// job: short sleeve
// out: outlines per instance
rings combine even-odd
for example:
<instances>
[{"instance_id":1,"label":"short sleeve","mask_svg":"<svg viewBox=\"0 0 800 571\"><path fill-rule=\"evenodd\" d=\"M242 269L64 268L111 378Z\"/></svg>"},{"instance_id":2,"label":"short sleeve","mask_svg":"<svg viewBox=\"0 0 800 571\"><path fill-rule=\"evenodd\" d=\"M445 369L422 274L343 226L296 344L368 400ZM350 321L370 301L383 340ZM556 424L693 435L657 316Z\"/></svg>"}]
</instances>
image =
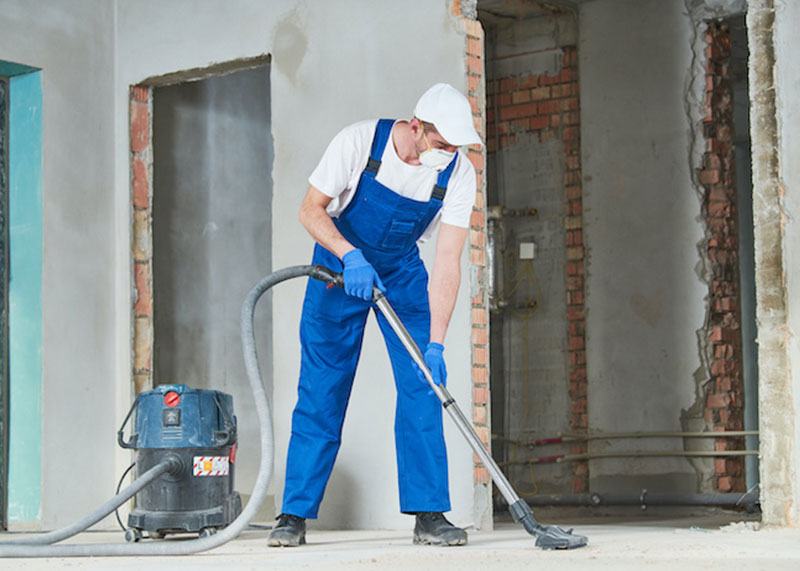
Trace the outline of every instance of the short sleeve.
<instances>
[{"instance_id":1,"label":"short sleeve","mask_svg":"<svg viewBox=\"0 0 800 571\"><path fill-rule=\"evenodd\" d=\"M365 121L343 128L331 141L318 164L309 177L309 183L331 198L336 198L352 185L352 181L357 179L365 161L364 156L368 156L370 141L370 135L374 128L375 121ZM369 123L373 124L372 129L368 128Z\"/></svg>"},{"instance_id":2,"label":"short sleeve","mask_svg":"<svg viewBox=\"0 0 800 571\"><path fill-rule=\"evenodd\" d=\"M441 221L447 224L464 228L468 228L476 194L476 177L474 168L469 160L462 154L448 186L448 191L441 212Z\"/></svg>"}]
</instances>

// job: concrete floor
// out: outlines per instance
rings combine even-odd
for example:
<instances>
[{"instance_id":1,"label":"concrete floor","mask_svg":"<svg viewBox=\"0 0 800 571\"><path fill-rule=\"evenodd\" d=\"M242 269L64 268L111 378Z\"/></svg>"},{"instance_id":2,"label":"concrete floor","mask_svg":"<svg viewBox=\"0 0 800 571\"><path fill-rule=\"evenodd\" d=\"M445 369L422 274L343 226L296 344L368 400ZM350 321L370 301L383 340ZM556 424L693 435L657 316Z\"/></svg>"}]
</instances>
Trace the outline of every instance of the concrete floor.
<instances>
[{"instance_id":1,"label":"concrete floor","mask_svg":"<svg viewBox=\"0 0 800 571\"><path fill-rule=\"evenodd\" d=\"M0 562L1 569L139 569L145 566L149 569L305 569L338 570L379 569L450 570L474 568L483 570L554 569L561 571L584 569L682 569L769 570L800 569L800 529L758 529L758 522L732 520L730 516L708 515L689 518L643 517L635 518L585 518L570 522L578 532L589 536L589 546L574 551L544 552L534 547L534 540L514 523L499 523L493 532L470 532L469 544L463 547L441 548L412 545L410 531L334 531L310 530L307 545L299 548L267 548L266 543L267 529L249 529L236 540L208 553L185 557L161 558L21 559ZM122 541L122 534L118 531L86 533L71 541L89 543Z\"/></svg>"}]
</instances>

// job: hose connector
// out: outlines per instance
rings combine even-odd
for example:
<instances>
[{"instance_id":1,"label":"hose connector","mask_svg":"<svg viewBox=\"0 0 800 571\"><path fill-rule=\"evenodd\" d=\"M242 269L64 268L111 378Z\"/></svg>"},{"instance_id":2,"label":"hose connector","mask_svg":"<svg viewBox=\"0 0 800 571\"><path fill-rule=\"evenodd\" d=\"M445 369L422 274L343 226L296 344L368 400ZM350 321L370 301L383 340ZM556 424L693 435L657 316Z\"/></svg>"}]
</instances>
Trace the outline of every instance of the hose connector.
<instances>
[{"instance_id":1,"label":"hose connector","mask_svg":"<svg viewBox=\"0 0 800 571\"><path fill-rule=\"evenodd\" d=\"M170 453L163 457L160 463L168 465L165 475L173 479L180 479L183 475L185 471L185 464L181 458L174 454Z\"/></svg>"},{"instance_id":2,"label":"hose connector","mask_svg":"<svg viewBox=\"0 0 800 571\"><path fill-rule=\"evenodd\" d=\"M344 285L343 277L341 273L337 273L323 265L315 265L311 271L310 276L313 278L326 283L332 286L336 286L343 287Z\"/></svg>"}]
</instances>

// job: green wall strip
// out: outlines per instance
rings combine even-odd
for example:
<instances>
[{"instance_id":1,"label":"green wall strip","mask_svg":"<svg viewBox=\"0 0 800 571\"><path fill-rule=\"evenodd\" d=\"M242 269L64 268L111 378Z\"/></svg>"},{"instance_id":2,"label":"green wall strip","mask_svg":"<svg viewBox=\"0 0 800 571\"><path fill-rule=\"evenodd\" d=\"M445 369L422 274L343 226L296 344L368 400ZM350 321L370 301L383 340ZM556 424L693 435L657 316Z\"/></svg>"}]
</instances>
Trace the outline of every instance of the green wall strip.
<instances>
[{"instance_id":1,"label":"green wall strip","mask_svg":"<svg viewBox=\"0 0 800 571\"><path fill-rule=\"evenodd\" d=\"M10 77L40 71L36 68L8 61L0 60L0 76Z\"/></svg>"},{"instance_id":2,"label":"green wall strip","mask_svg":"<svg viewBox=\"0 0 800 571\"><path fill-rule=\"evenodd\" d=\"M7 454L8 416L8 381L7 306L7 245L8 241L7 224L7 146L6 142L7 132L7 109L6 98L8 91L8 81L6 77L0 76L0 529L7 529L7 495L8 483L7 474L8 458Z\"/></svg>"},{"instance_id":3,"label":"green wall strip","mask_svg":"<svg viewBox=\"0 0 800 571\"><path fill-rule=\"evenodd\" d=\"M8 523L37 521L41 519L42 427L42 96L41 73L37 71L13 76L8 80L9 94L8 154L9 160L9 351L10 419L9 428Z\"/></svg>"}]
</instances>

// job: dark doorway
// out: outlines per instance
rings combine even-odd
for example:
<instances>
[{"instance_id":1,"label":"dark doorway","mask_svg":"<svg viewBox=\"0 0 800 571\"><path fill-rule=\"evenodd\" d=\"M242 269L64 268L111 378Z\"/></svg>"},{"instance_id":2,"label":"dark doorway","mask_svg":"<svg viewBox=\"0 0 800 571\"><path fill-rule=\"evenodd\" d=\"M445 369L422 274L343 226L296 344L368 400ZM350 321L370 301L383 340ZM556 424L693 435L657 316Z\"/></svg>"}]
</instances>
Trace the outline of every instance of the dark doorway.
<instances>
[{"instance_id":1,"label":"dark doorway","mask_svg":"<svg viewBox=\"0 0 800 571\"><path fill-rule=\"evenodd\" d=\"M153 88L153 308L154 322L153 385L176 383L198 388L213 388L232 394L238 421L240 460L237 466L238 488L250 490L257 474L258 432L255 409L248 391L241 350L239 318L240 306L250 288L271 270L271 220L273 147L271 133L269 65L263 65L201 80ZM272 322L269 302L260 304L255 323L262 371L272 370Z\"/></svg>"},{"instance_id":2,"label":"dark doorway","mask_svg":"<svg viewBox=\"0 0 800 571\"><path fill-rule=\"evenodd\" d=\"M566 454L572 449L561 444L534 450L532 441L586 428L586 386L583 308L583 244L581 220L580 137L577 65L577 23L572 12L546 9L536 3L525 3L525 11L500 1L479 3L479 17L486 31L487 122L487 230L491 278L490 301L490 379L493 454L523 499L543 494L562 494L585 490L586 470L577 470L578 464L558 463L540 458Z\"/></svg>"},{"instance_id":3,"label":"dark doorway","mask_svg":"<svg viewBox=\"0 0 800 571\"><path fill-rule=\"evenodd\" d=\"M748 48L746 16L742 14L729 18L725 22L729 28L731 43L731 63L733 102L733 138L735 158L739 238L738 242L742 348L742 373L744 385L744 430L758 431L758 377L755 278L755 263L754 240L750 129L750 112L748 84ZM745 473L747 490L752 489L759 484L758 455L748 455L745 460ZM746 449L755 451L759 448L757 435L746 436Z\"/></svg>"}]
</instances>

